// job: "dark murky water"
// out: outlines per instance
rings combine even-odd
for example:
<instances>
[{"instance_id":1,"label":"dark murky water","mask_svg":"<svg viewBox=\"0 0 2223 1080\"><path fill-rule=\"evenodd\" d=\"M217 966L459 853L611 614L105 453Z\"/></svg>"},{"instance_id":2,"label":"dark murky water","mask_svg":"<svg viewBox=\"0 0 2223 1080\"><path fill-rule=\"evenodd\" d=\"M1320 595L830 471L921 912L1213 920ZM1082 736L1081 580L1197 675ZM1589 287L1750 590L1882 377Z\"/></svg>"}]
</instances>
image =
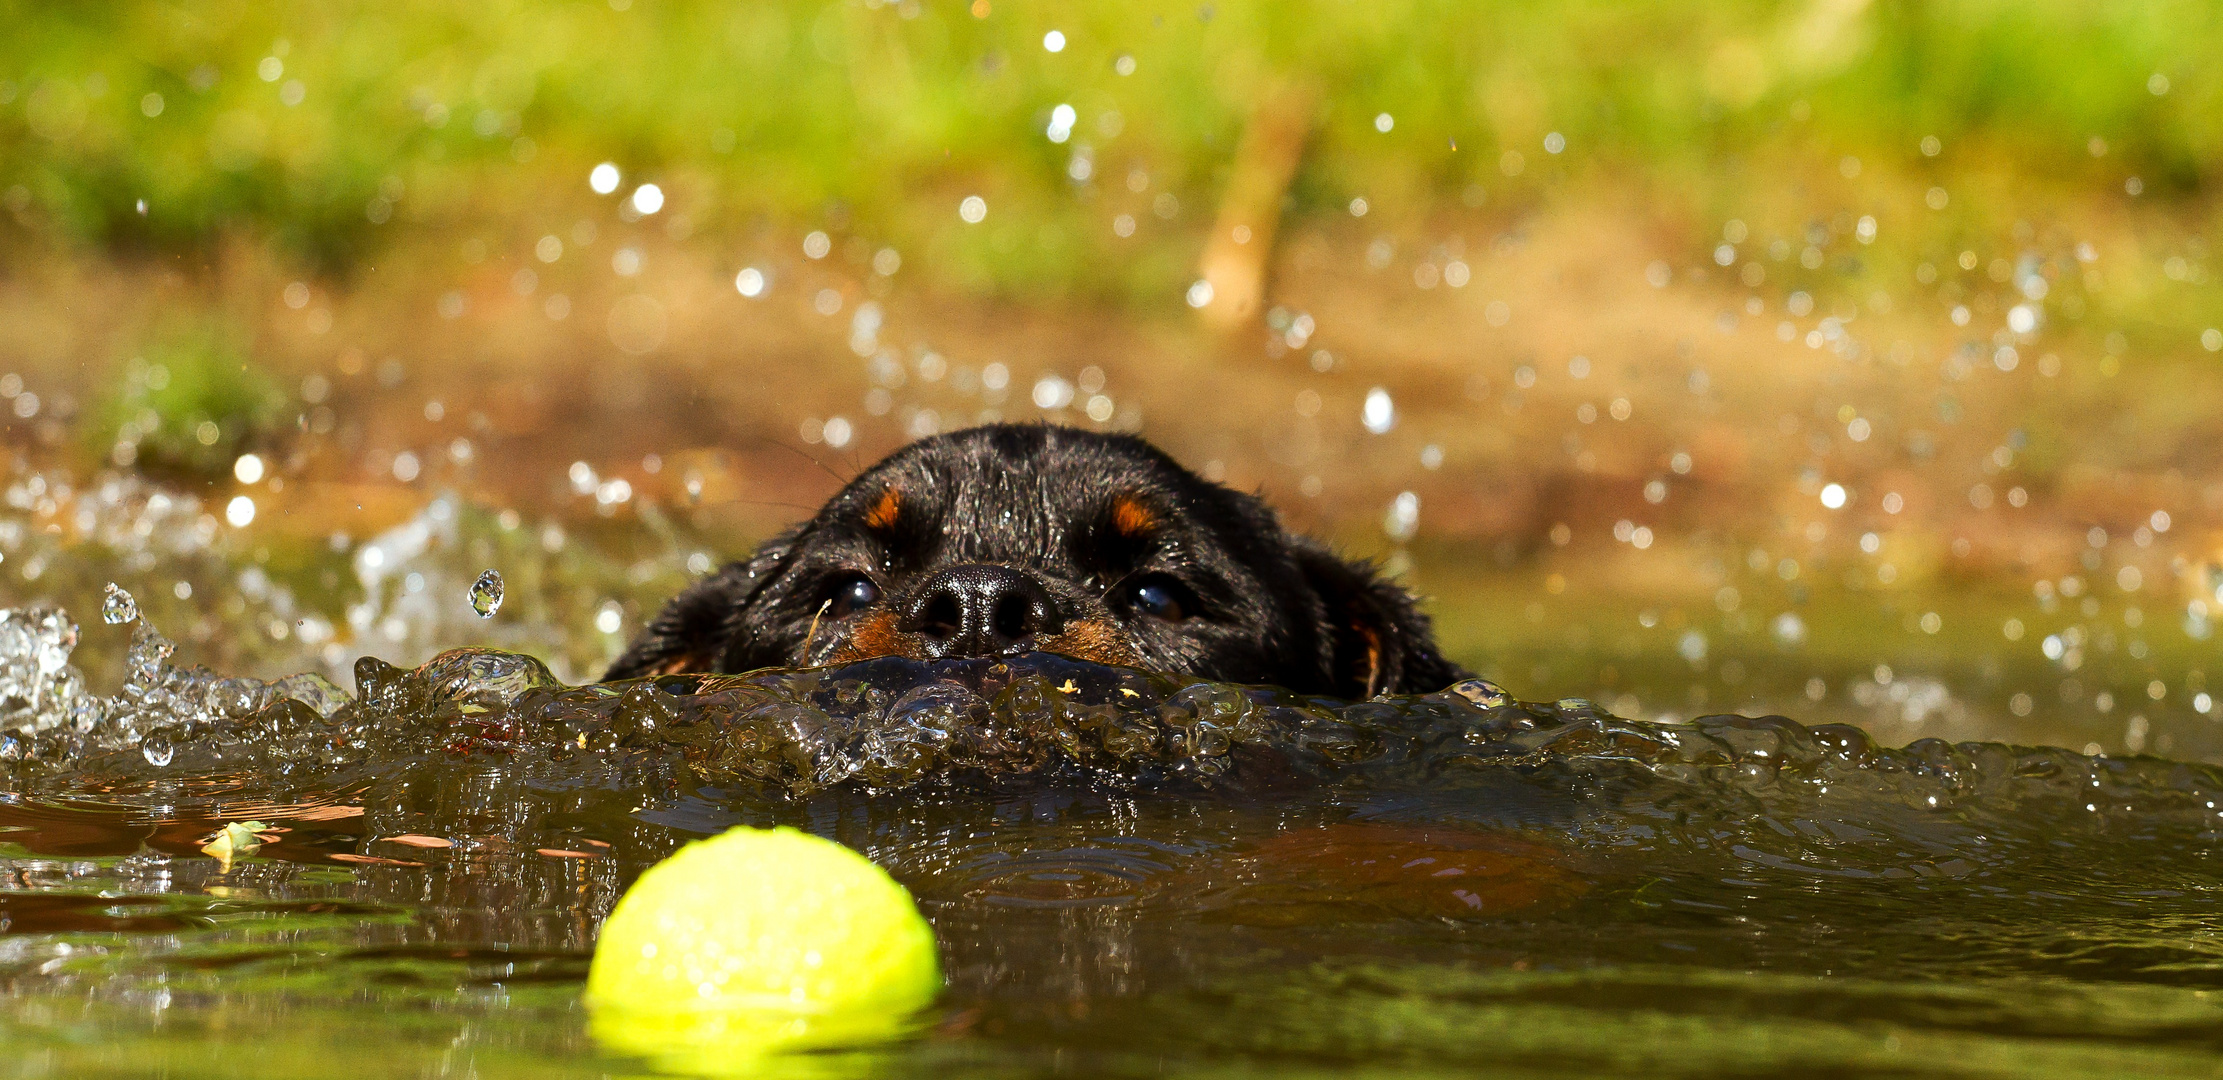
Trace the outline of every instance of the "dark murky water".
<instances>
[{"instance_id":1,"label":"dark murky water","mask_svg":"<svg viewBox=\"0 0 2223 1080\"><path fill-rule=\"evenodd\" d=\"M1425 696L1349 704L1104 668L1046 656L926 665L888 659L837 669L568 688L524 655L457 650L409 672L362 660L356 698L314 675L265 684L172 667L160 635L138 626L126 688L112 699L89 696L67 661L76 629L53 613L13 613L1 628L9 701L0 930L8 1070L27 1075L301 1075L335 1070L372 1075L591 1075L636 1069L595 1049L577 996L598 923L632 877L685 841L737 824L792 823L862 850L913 889L942 941L950 989L920 1042L815 1061L832 1072L1122 1075L1182 1073L1672 1074L2212 1075L2223 1068L2223 943L2214 914L2223 769L1934 739L1884 750L1854 728L1719 716L1671 726L1616 718L1582 701L1523 705L1481 681ZM225 866L200 848L224 822L260 821L259 846Z\"/></svg>"}]
</instances>

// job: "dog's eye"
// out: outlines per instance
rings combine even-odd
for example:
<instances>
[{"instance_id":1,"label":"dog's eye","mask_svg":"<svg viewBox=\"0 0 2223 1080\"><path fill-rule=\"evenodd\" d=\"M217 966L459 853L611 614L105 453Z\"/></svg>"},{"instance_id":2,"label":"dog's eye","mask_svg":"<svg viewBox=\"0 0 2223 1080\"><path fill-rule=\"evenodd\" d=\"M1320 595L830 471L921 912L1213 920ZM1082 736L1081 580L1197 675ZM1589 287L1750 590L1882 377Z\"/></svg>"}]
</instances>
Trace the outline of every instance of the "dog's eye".
<instances>
[{"instance_id":1,"label":"dog's eye","mask_svg":"<svg viewBox=\"0 0 2223 1080\"><path fill-rule=\"evenodd\" d=\"M827 610L830 617L841 618L871 605L880 598L880 590L871 580L861 575L851 575L836 581L830 592L831 607Z\"/></svg>"},{"instance_id":2,"label":"dog's eye","mask_svg":"<svg viewBox=\"0 0 2223 1080\"><path fill-rule=\"evenodd\" d=\"M1155 618L1170 622L1180 622L1188 617L1183 600L1183 592L1177 585L1164 579L1145 579L1132 589L1132 601L1136 610Z\"/></svg>"}]
</instances>

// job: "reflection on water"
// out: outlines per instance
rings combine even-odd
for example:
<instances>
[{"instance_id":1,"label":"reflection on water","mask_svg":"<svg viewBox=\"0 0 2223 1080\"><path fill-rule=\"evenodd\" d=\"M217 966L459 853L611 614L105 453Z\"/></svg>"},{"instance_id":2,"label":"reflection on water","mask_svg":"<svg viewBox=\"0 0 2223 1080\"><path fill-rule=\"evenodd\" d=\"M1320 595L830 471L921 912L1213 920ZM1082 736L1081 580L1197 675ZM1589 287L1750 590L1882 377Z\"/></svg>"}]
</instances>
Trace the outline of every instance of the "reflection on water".
<instances>
[{"instance_id":1,"label":"reflection on water","mask_svg":"<svg viewBox=\"0 0 2223 1080\"><path fill-rule=\"evenodd\" d=\"M162 1059L181 1072L222 1071L241 1046L269 1047L235 1071L276 1075L358 1040L378 1040L394 1074L540 1075L600 1070L575 997L598 923L633 876L686 840L739 823L799 825L862 850L912 888L940 937L951 988L924 1040L826 1069L1137 1072L1215 1068L1340 1071L1392 1061L1422 1072L1777 1072L1812 1066L1951 1074L2212 1072L2223 962L2213 917L2223 769L1936 739L1885 749L1854 728L1721 716L1670 725L1619 718L1583 700L1523 704L1481 680L1429 695L1348 703L1029 656L1003 662L878 660L841 668L571 687L519 654L456 650L409 672L364 659L354 697L320 680L230 680L171 666L160 635L140 624L125 692L92 699L72 679L66 618L11 614L7 671L46 678L14 715L0 930L10 1038L66 1072ZM198 848L222 822L265 822L262 847L225 868Z\"/></svg>"}]
</instances>

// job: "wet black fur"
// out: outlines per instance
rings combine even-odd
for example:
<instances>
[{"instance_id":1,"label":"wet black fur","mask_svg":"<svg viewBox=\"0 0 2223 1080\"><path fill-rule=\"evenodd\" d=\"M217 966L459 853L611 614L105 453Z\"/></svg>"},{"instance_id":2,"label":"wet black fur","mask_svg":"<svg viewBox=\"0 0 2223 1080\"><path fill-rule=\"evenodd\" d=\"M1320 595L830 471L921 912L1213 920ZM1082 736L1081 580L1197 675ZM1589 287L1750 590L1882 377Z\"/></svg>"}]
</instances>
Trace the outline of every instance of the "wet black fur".
<instances>
[{"instance_id":1,"label":"wet black fur","mask_svg":"<svg viewBox=\"0 0 2223 1080\"><path fill-rule=\"evenodd\" d=\"M861 474L811 518L688 588L657 615L605 676L614 680L674 668L728 672L826 663L872 607L840 619L826 616L828 598L860 573L877 585L883 606L912 602L908 591L937 569L964 564L1007 566L1030 575L1043 586L1061 618L1115 624L1144 667L1349 698L1438 690L1468 674L1440 654L1412 597L1365 565L1342 560L1314 540L1286 533L1265 502L1199 478L1141 439L1044 425L995 425L915 441ZM1186 620L1172 623L1137 611L1134 590L1145 579L1175 589L1190 610ZM1113 502L1123 494L1147 508L1157 528L1138 541L1113 526ZM864 523L884 490L900 490L900 510L891 529Z\"/></svg>"}]
</instances>

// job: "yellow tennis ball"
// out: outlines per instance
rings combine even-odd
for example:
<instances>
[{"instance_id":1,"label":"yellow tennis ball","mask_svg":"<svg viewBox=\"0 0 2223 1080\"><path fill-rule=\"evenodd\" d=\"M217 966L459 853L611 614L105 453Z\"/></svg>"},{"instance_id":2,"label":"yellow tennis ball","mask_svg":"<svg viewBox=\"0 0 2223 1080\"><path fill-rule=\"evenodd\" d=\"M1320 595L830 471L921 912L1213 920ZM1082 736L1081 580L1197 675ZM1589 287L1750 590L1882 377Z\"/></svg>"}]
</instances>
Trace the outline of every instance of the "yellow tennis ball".
<instances>
[{"instance_id":1,"label":"yellow tennis ball","mask_svg":"<svg viewBox=\"0 0 2223 1080\"><path fill-rule=\"evenodd\" d=\"M846 847L787 827L762 830L743 827L685 847L644 873L604 922L586 986L596 1036L616 1049L684 1066L734 1066L735 1061L779 1050L870 1043L903 1034L941 989L935 939L906 890L876 865Z\"/></svg>"}]
</instances>

